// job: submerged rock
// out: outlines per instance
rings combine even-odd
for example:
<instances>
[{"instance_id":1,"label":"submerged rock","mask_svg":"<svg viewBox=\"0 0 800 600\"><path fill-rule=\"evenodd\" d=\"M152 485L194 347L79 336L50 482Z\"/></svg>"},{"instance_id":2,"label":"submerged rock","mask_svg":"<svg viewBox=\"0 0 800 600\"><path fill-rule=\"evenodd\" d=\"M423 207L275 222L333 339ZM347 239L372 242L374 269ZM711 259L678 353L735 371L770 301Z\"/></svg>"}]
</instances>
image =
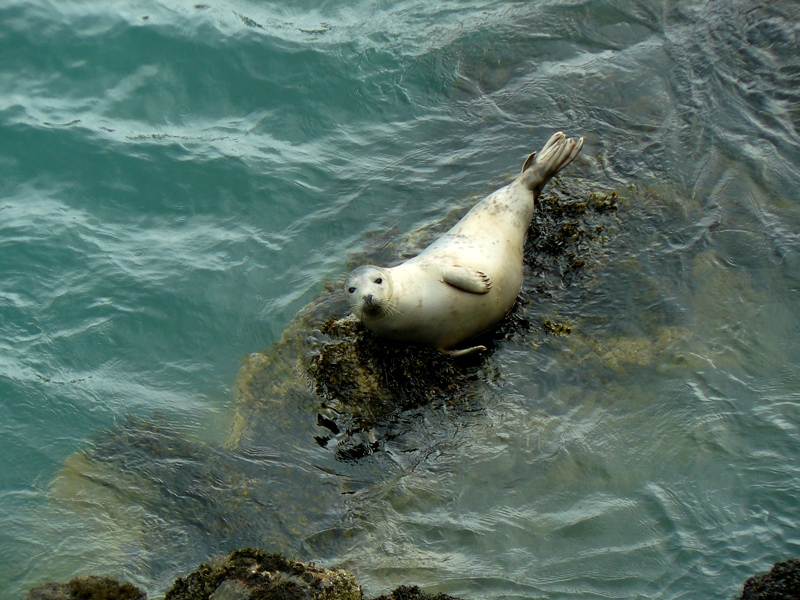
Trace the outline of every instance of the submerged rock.
<instances>
[{"instance_id":1,"label":"submerged rock","mask_svg":"<svg viewBox=\"0 0 800 600\"><path fill-rule=\"evenodd\" d=\"M164 418L130 419L96 438L91 446L68 461L55 481L54 497L86 510L86 520L96 520L98 530L121 540L120 551L132 552L155 581L156 592L166 588L176 567L197 563L232 547L265 546L302 558L335 555L361 533L370 505L359 495L401 475L451 442L463 419L483 409L499 376L499 366L489 359L499 343L510 340L529 348L575 338L574 312L581 310L580 281L591 282L592 267L601 261L605 235L617 228L617 196L591 194L594 183L572 178L569 184L555 180L539 202L525 247L526 278L517 304L499 326L481 337L480 343L490 348L486 354L455 360L430 348L394 345L372 336L357 321L346 318L347 306L339 281L327 285L288 325L280 340L267 349L245 356L235 384L235 412L227 441L219 446L188 439ZM475 202L466 198L441 221L398 238L397 232L387 230L368 239L364 251L351 258L352 265L369 263L393 264L415 255L460 218ZM237 594L238 587L230 583L224 594ZM381 452L388 443L393 452Z\"/></svg>"},{"instance_id":2,"label":"submerged rock","mask_svg":"<svg viewBox=\"0 0 800 600\"><path fill-rule=\"evenodd\" d=\"M38 586L30 590L24 600L146 600L147 594L138 588L128 583L121 583L115 580L102 577L89 576L76 578L67 583L49 583Z\"/></svg>"},{"instance_id":3,"label":"submerged rock","mask_svg":"<svg viewBox=\"0 0 800 600\"><path fill-rule=\"evenodd\" d=\"M800 559L790 559L775 564L769 572L751 577L745 582L740 600L797 600L800 596Z\"/></svg>"},{"instance_id":4,"label":"submerged rock","mask_svg":"<svg viewBox=\"0 0 800 600\"><path fill-rule=\"evenodd\" d=\"M617 227L618 194L593 193L589 182L571 179L569 183L556 179L540 199L525 244L526 277L518 302L500 324L474 341L490 348L488 353L455 360L429 347L394 344L373 336L355 319L346 317L348 308L339 281L329 285L293 319L276 345L246 357L236 383L236 414L228 442L230 448L244 449L253 441L274 435L277 423L293 429L296 443L302 434L331 451L338 461L357 461L377 451L384 439L396 439L414 428L400 422L411 411L442 406L473 412L486 395L485 384L497 379L496 366L485 360L501 340L525 337L534 347L555 335L570 334L571 327L553 313L566 291L597 258L609 230ZM471 198L454 207L440 222L413 231L398 240L397 232L385 231L368 239L364 251L351 257L348 267L372 263L394 265L414 256L460 219L477 199Z\"/></svg>"}]
</instances>

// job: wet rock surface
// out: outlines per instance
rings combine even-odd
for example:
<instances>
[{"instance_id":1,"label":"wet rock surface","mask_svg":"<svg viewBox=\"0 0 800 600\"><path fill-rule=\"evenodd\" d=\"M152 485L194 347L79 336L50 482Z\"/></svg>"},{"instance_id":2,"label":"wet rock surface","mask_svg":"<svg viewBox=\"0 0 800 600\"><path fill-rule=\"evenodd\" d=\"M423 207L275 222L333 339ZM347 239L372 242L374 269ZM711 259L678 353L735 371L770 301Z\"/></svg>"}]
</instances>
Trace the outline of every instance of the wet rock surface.
<instances>
[{"instance_id":1,"label":"wet rock surface","mask_svg":"<svg viewBox=\"0 0 800 600\"><path fill-rule=\"evenodd\" d=\"M224 557L202 564L193 572L176 580L163 600L362 600L363 596L361 588L353 575L342 569L330 569L287 559L282 555L252 548L242 548ZM102 577L89 576L76 578L67 583L47 583L30 590L24 600L147 600L147 594L133 585ZM739 600L797 600L800 596L800 559L789 559L775 564L769 572L753 576L746 581ZM428 594L416 586L401 585L388 594L382 594L372 600L458 600L458 598L442 593Z\"/></svg>"},{"instance_id":2,"label":"wet rock surface","mask_svg":"<svg viewBox=\"0 0 800 600\"><path fill-rule=\"evenodd\" d=\"M340 569L327 569L286 559L281 554L270 553L257 549L247 548L232 552L225 559L200 565L196 571L177 580L165 596L165 600L312 600L360 600L362 596L360 587L351 573Z\"/></svg>"},{"instance_id":3,"label":"wet rock surface","mask_svg":"<svg viewBox=\"0 0 800 600\"><path fill-rule=\"evenodd\" d=\"M606 229L618 223L605 215L617 212L619 199L616 193L586 192L586 183L568 184L557 180L551 185L554 189L540 198L525 244L524 253L526 276L519 298L509 313L497 327L463 344L467 346L482 344L489 349L487 353L454 359L428 347L393 344L373 336L354 318L329 318L323 323L313 323L316 339L306 371L319 398L317 424L324 428L315 439L323 446L334 447L340 458L356 458L370 453L378 447L378 440L397 434L392 424L400 413L422 407L445 406L472 410L479 405L482 392L478 383L495 380L498 375L486 359L503 339L524 338L540 343L549 338L571 334L571 325L542 314L543 303L557 305L564 295L564 291L583 276L584 269L596 259L597 250L606 240ZM436 237L430 230L408 237L416 241L414 247L383 245L384 260L380 264L396 264L415 255ZM434 228L437 234L449 227L459 214L455 213Z\"/></svg>"},{"instance_id":4,"label":"wet rock surface","mask_svg":"<svg viewBox=\"0 0 800 600\"><path fill-rule=\"evenodd\" d=\"M775 564L769 572L751 577L745 582L740 600L797 600L800 596L800 559L790 559Z\"/></svg>"},{"instance_id":5,"label":"wet rock surface","mask_svg":"<svg viewBox=\"0 0 800 600\"><path fill-rule=\"evenodd\" d=\"M24 600L146 600L147 596L142 590L128 583L121 583L115 580L103 577L89 576L76 578L67 583L47 583L30 590Z\"/></svg>"},{"instance_id":6,"label":"wet rock surface","mask_svg":"<svg viewBox=\"0 0 800 600\"><path fill-rule=\"evenodd\" d=\"M105 511L112 522L100 524L103 529L118 527L133 545L148 549L143 567L166 589L176 566L199 563L230 548L265 547L306 560L323 556L330 560L357 538L369 513L369 492L399 473L404 473L451 442L464 420L481 411L502 373L490 358L499 345L509 341L531 348L575 337L574 329L594 266L604 260L603 245L619 228L617 195L594 192L598 185L581 179L567 183L555 179L538 204L525 246L526 277L518 301L502 323L476 340L488 348L488 352L455 360L430 348L390 344L373 336L349 316L340 281L329 284L293 318L276 344L245 357L234 387L234 415L226 443L214 445L188 438L163 417L132 418L96 438L90 447L70 458L57 479L56 496L88 509L93 517ZM455 223L478 199L460 201L442 220L401 237L390 229L371 236L346 268L366 263L395 264L415 255ZM238 586L227 587L225 594L238 594ZM389 443L394 452L382 452Z\"/></svg>"},{"instance_id":7,"label":"wet rock surface","mask_svg":"<svg viewBox=\"0 0 800 600\"><path fill-rule=\"evenodd\" d=\"M288 559L279 554L253 548L242 548L222 557L200 565L195 571L176 580L165 596L163 600L362 600L362 591L353 574L341 569L329 569ZM102 577L89 576L76 578L67 583L47 583L31 590L24 600L147 600L147 594L133 585ZM416 586L400 586L388 595L382 595L374 600L458 600L451 596L443 594L427 594Z\"/></svg>"},{"instance_id":8,"label":"wet rock surface","mask_svg":"<svg viewBox=\"0 0 800 600\"><path fill-rule=\"evenodd\" d=\"M373 600L458 600L457 598L443 593L435 594L429 594L424 592L417 586L400 586L388 595L381 595Z\"/></svg>"}]
</instances>

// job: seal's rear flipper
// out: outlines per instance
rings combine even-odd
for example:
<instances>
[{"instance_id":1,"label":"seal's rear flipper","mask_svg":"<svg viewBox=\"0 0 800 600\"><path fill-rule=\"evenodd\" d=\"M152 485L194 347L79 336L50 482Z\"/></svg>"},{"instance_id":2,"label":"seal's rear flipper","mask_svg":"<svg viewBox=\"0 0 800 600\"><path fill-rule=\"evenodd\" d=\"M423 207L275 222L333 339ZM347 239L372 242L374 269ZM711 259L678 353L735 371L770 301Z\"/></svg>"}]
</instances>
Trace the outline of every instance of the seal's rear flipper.
<instances>
[{"instance_id":1,"label":"seal's rear flipper","mask_svg":"<svg viewBox=\"0 0 800 600\"><path fill-rule=\"evenodd\" d=\"M572 162L582 149L584 142L583 138L576 139L567 137L561 132L556 132L547 142L537 156L536 152L527 158L523 166L523 170L519 178L522 184L534 193L534 198L538 196L545 185L553 176Z\"/></svg>"},{"instance_id":2,"label":"seal's rear flipper","mask_svg":"<svg viewBox=\"0 0 800 600\"><path fill-rule=\"evenodd\" d=\"M534 152L530 154L524 163L521 170L521 173L524 173L531 165L537 154L536 150Z\"/></svg>"},{"instance_id":3,"label":"seal's rear flipper","mask_svg":"<svg viewBox=\"0 0 800 600\"><path fill-rule=\"evenodd\" d=\"M492 286L491 278L484 273L480 271L457 265L451 265L442 269L442 281L458 289L471 293L480 294L484 294L488 293Z\"/></svg>"},{"instance_id":4,"label":"seal's rear flipper","mask_svg":"<svg viewBox=\"0 0 800 600\"><path fill-rule=\"evenodd\" d=\"M443 353L449 356L454 357L460 357L468 355L477 352L481 352L486 351L486 347L482 345L472 347L463 349L451 350L439 350Z\"/></svg>"}]
</instances>

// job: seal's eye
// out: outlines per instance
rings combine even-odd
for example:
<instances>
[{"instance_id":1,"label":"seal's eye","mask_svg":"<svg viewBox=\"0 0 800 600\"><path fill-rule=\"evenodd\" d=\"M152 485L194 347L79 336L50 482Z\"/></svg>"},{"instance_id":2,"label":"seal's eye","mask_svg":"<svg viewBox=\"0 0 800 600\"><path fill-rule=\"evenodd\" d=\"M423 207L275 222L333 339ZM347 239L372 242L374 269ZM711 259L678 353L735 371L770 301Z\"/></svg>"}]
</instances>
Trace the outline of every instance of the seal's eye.
<instances>
[{"instance_id":1,"label":"seal's eye","mask_svg":"<svg viewBox=\"0 0 800 600\"><path fill-rule=\"evenodd\" d=\"M356 289L355 287L350 287L348 290L349 293L351 294L355 293Z\"/></svg>"},{"instance_id":2,"label":"seal's eye","mask_svg":"<svg viewBox=\"0 0 800 600\"><path fill-rule=\"evenodd\" d=\"M377 278L374 282L377 284L382 284L382 278Z\"/></svg>"}]
</instances>

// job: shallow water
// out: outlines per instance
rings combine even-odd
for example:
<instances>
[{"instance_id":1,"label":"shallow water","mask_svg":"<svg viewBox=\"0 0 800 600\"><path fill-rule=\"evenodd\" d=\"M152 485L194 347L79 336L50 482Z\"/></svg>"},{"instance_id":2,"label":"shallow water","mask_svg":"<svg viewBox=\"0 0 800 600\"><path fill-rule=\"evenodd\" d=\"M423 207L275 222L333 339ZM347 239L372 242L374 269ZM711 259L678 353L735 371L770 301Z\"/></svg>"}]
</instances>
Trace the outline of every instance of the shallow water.
<instances>
[{"instance_id":1,"label":"shallow water","mask_svg":"<svg viewBox=\"0 0 800 600\"><path fill-rule=\"evenodd\" d=\"M553 301L536 304L543 316L571 324L571 333L540 344L522 335L500 343L487 360L494 373L478 411L419 413L418 439L391 440L361 465L343 465L338 475L306 468L320 451L299 435L288 456L249 457L276 465L267 487L302 498L344 473L353 489L346 539L328 524L316 531L286 525L275 546L353 570L370 596L407 582L465 597L627 598L732 597L746 577L800 551L800 301L800 57L800 7L794 2L647 1L248 3L6 2L0 10L0 492L0 597L16 598L34 584L95 572L129 579L157 598L173 578L248 536L225 510L194 515L149 513L133 484L125 501L83 496L84 511L51 484L64 465L81 472L81 452L128 417L158 417L189 440L208 443L211 474L232 419L232 388L243 356L274 344L297 312L342 272L370 232L392 227L401 235L445 216L453 203L500 186L555 129L587 137L582 157L563 174L621 194L618 224L578 282ZM434 435L433 451L409 461L405 450ZM184 495L191 485L174 479L164 479L165 494ZM391 478L375 475L390 464Z\"/></svg>"}]
</instances>

